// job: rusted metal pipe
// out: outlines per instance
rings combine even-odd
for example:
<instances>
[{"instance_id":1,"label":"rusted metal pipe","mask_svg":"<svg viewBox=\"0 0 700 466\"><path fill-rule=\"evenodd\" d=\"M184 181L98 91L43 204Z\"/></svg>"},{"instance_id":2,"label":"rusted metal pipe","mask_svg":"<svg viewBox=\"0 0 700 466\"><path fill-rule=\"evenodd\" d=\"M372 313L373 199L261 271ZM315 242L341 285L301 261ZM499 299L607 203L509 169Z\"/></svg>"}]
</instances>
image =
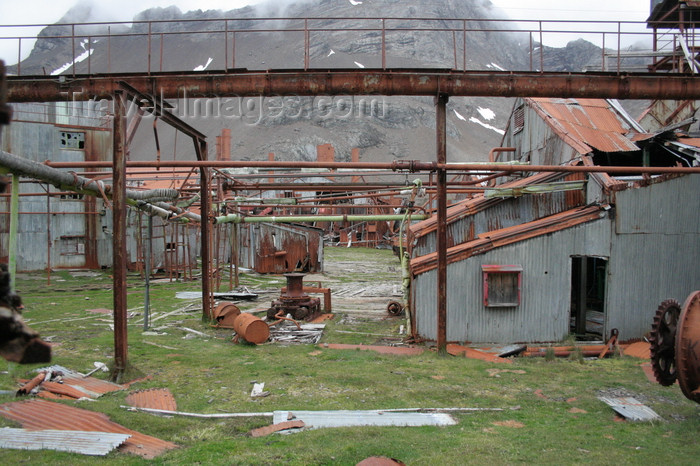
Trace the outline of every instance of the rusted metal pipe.
<instances>
[{"instance_id":1,"label":"rusted metal pipe","mask_svg":"<svg viewBox=\"0 0 700 466\"><path fill-rule=\"evenodd\" d=\"M633 175L676 173L681 174L700 173L700 167L658 167L555 165L502 164L450 163L439 164L435 162L407 161L396 160L388 163L376 163L360 162L358 166L350 162L321 162L239 161L162 161L158 163L150 161L128 161L126 167L173 168L182 167L199 168L203 167L220 168L264 167L271 168L337 168L390 169L396 171L423 172L432 172L440 168L450 171L505 172L509 173L526 172L568 172L624 174ZM45 165L56 168L79 168L83 167L110 168L109 162L54 162L46 161Z\"/></svg>"},{"instance_id":2,"label":"rusted metal pipe","mask_svg":"<svg viewBox=\"0 0 700 466\"><path fill-rule=\"evenodd\" d=\"M114 102L115 116L113 122L113 153L112 170L113 174L112 197L113 227L113 289L114 321L115 366L112 377L115 381L119 381L127 366L128 337L127 328L127 276L126 214L127 210L126 199L126 156L125 145L126 111L122 90L117 90L114 95Z\"/></svg>"},{"instance_id":3,"label":"rusted metal pipe","mask_svg":"<svg viewBox=\"0 0 700 466\"><path fill-rule=\"evenodd\" d=\"M437 304L437 345L438 353L444 356L447 352L447 331L446 327L447 317L447 225L447 192L446 188L447 182L447 172L445 168L438 168L437 173ZM448 94L439 94L436 98L436 148L438 164L445 165L447 156L446 127L446 106L449 99Z\"/></svg>"},{"instance_id":4,"label":"rusted metal pipe","mask_svg":"<svg viewBox=\"0 0 700 466\"><path fill-rule=\"evenodd\" d=\"M11 76L7 78L9 102L48 102L78 99L110 99L114 91L120 88L119 81L128 81L135 89L147 94L157 89L160 99L207 98L296 95L300 96L323 95L413 95L432 96L442 93L451 96L526 97L649 99L695 100L700 98L700 78L685 75L636 73L620 74L589 72L584 73L455 71L416 69L412 70L355 70L293 71L275 70L228 73L159 73L130 75L76 76L68 82L60 82L53 76Z\"/></svg>"}]
</instances>

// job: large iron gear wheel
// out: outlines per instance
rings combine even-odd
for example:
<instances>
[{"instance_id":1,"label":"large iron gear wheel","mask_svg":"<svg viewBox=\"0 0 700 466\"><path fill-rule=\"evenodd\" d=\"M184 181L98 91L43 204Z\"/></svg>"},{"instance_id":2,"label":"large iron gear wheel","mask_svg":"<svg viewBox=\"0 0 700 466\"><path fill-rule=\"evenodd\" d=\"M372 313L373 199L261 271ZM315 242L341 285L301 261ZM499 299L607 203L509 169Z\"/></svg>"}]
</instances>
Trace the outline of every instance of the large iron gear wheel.
<instances>
[{"instance_id":1,"label":"large iron gear wheel","mask_svg":"<svg viewBox=\"0 0 700 466\"><path fill-rule=\"evenodd\" d=\"M664 386L669 386L676 382L677 377L675 351L675 346L678 321L681 311L680 305L677 300L670 299L662 302L659 306L654 317L650 339L650 353L653 372L658 383Z\"/></svg>"},{"instance_id":2,"label":"large iron gear wheel","mask_svg":"<svg viewBox=\"0 0 700 466\"><path fill-rule=\"evenodd\" d=\"M700 403L700 291L695 291L689 295L684 304L678 322L678 332L676 338L676 361L679 385L684 395L691 400Z\"/></svg>"}]
</instances>

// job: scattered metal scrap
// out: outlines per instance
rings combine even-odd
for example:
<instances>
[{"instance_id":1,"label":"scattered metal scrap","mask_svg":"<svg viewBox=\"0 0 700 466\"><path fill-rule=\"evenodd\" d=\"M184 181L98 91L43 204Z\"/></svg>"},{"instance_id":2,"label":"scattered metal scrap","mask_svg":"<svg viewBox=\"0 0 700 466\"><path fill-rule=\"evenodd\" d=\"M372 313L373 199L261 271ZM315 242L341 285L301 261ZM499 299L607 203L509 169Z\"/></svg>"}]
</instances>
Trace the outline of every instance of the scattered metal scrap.
<instances>
[{"instance_id":1,"label":"scattered metal scrap","mask_svg":"<svg viewBox=\"0 0 700 466\"><path fill-rule=\"evenodd\" d=\"M661 419L658 414L651 409L632 397L623 397L615 398L602 396L598 396L598 399L609 405L617 413L627 419L634 421L651 421Z\"/></svg>"},{"instance_id":2,"label":"scattered metal scrap","mask_svg":"<svg viewBox=\"0 0 700 466\"><path fill-rule=\"evenodd\" d=\"M399 412L388 410L360 410L356 411L344 410L336 411L274 411L273 424L284 422L290 420L302 420L309 429L328 427L384 426L443 426L456 425L457 423L450 414L437 412L428 413L424 412Z\"/></svg>"},{"instance_id":3,"label":"scattered metal scrap","mask_svg":"<svg viewBox=\"0 0 700 466\"><path fill-rule=\"evenodd\" d=\"M134 407L158 409L166 411L177 411L177 404L175 399L171 392L167 388L155 389L141 390L130 393L125 400L128 404Z\"/></svg>"},{"instance_id":4,"label":"scattered metal scrap","mask_svg":"<svg viewBox=\"0 0 700 466\"><path fill-rule=\"evenodd\" d=\"M120 433L55 430L29 430L5 427L0 429L0 448L28 450L51 450L98 456L104 456L124 443L132 435Z\"/></svg>"},{"instance_id":5,"label":"scattered metal scrap","mask_svg":"<svg viewBox=\"0 0 700 466\"><path fill-rule=\"evenodd\" d=\"M122 452L135 454L148 459L152 459L168 450L177 448L176 444L149 436L126 428L109 420L107 415L58 403L34 399L25 401L8 403L0 405L0 415L10 420L18 422L25 428L32 430L52 430L106 432L126 434L132 436L117 448Z\"/></svg>"},{"instance_id":6,"label":"scattered metal scrap","mask_svg":"<svg viewBox=\"0 0 700 466\"><path fill-rule=\"evenodd\" d=\"M285 421L280 423L274 424L251 430L249 434L253 437L258 437L270 435L270 434L291 429L296 429L305 427L305 422L298 420L292 421Z\"/></svg>"},{"instance_id":7,"label":"scattered metal scrap","mask_svg":"<svg viewBox=\"0 0 700 466\"><path fill-rule=\"evenodd\" d=\"M58 365L49 367L38 370L39 374L30 381L29 381L18 390L17 395L26 395L32 393L36 393L40 396L53 397L46 392L74 399L85 398L95 398L99 397L103 394L124 389L124 386L96 378L87 376Z\"/></svg>"},{"instance_id":8,"label":"scattered metal scrap","mask_svg":"<svg viewBox=\"0 0 700 466\"><path fill-rule=\"evenodd\" d=\"M317 344L322 337L325 324L306 323L300 325L300 328L290 325L281 325L273 327L270 327L270 341L274 342L283 343L313 344Z\"/></svg>"}]
</instances>

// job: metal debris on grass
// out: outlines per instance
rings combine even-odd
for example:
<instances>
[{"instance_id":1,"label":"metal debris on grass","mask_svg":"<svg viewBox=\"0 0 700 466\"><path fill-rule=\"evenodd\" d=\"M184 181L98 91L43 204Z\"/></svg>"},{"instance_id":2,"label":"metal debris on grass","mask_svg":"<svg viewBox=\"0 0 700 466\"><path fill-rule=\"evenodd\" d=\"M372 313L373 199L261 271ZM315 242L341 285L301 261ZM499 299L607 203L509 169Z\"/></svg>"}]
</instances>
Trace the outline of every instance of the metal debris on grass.
<instances>
[{"instance_id":1,"label":"metal debris on grass","mask_svg":"<svg viewBox=\"0 0 700 466\"><path fill-rule=\"evenodd\" d=\"M661 420L660 416L651 409L632 397L622 397L614 398L612 397L598 396L598 399L609 405L614 411L626 419L633 421L646 421Z\"/></svg>"},{"instance_id":2,"label":"metal debris on grass","mask_svg":"<svg viewBox=\"0 0 700 466\"><path fill-rule=\"evenodd\" d=\"M18 422L24 427L31 430L63 430L72 432L81 431L108 432L126 434L131 435L118 449L123 452L135 454L147 459L151 459L170 449L177 448L176 444L153 437L131 430L111 421L107 415L58 403L34 399L25 401L7 403L0 405L0 415L7 419Z\"/></svg>"},{"instance_id":3,"label":"metal debris on grass","mask_svg":"<svg viewBox=\"0 0 700 466\"><path fill-rule=\"evenodd\" d=\"M132 435L121 433L54 430L30 430L6 427L0 429L0 448L28 450L51 450L98 456L104 456L125 442Z\"/></svg>"},{"instance_id":4,"label":"metal debris on grass","mask_svg":"<svg viewBox=\"0 0 700 466\"><path fill-rule=\"evenodd\" d=\"M450 414L436 412L432 413L416 412L398 412L382 410L360 410L356 411L346 410L339 410L335 411L274 411L273 424L284 422L290 420L301 420L306 424L306 428L312 429L326 427L384 426L443 426L456 425L457 423Z\"/></svg>"},{"instance_id":5,"label":"metal debris on grass","mask_svg":"<svg viewBox=\"0 0 700 466\"><path fill-rule=\"evenodd\" d=\"M270 328L270 341L279 343L296 344L317 344L322 337L325 324L314 324L312 323L300 324L300 330L293 324L284 323Z\"/></svg>"},{"instance_id":6,"label":"metal debris on grass","mask_svg":"<svg viewBox=\"0 0 700 466\"><path fill-rule=\"evenodd\" d=\"M128 404L134 407L158 409L165 411L177 411L177 403L172 393L166 388L155 388L153 389L141 390L130 393L125 400Z\"/></svg>"}]
</instances>

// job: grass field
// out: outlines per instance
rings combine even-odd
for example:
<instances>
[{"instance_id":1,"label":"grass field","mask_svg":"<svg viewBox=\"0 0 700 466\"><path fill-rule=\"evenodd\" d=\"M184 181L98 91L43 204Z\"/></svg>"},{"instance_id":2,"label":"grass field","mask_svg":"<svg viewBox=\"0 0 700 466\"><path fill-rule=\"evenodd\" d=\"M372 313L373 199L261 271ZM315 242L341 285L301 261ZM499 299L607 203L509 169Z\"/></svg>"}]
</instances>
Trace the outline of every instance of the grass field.
<instances>
[{"instance_id":1,"label":"grass field","mask_svg":"<svg viewBox=\"0 0 700 466\"><path fill-rule=\"evenodd\" d=\"M624 356L601 360L518 358L511 365L495 364L458 357L442 357L429 350L418 356L386 356L367 351L327 349L322 343L372 343L398 337L398 330L403 320L384 317L378 309L382 299L372 301L374 309L362 309L363 299L333 299L339 310L327 326L320 345L236 345L231 342L232 330L215 329L203 322L196 301L175 299L176 291L197 291L199 282L156 283L150 292L154 323L146 334L142 329L143 283L138 275L129 276L129 369L125 380L151 375L151 379L134 385L130 390L167 387L174 394L180 411L199 413L259 412L263 411L463 407L506 408L502 411L486 411L454 415L459 424L448 427L402 427L321 429L252 439L248 431L272 422L263 418L214 419L168 418L123 410L128 390L106 394L94 402L63 402L107 414L115 423L177 444L181 447L150 461L115 451L97 461L108 464L355 464L365 458L378 455L396 458L410 465L519 464L699 464L700 405L685 399L677 386L666 388L648 381L639 366L641 360ZM112 308L111 281L106 273L85 278L65 271L54 273L49 287L43 274L18 276L18 287L27 308L24 314L30 325L55 344L52 362L85 373L95 360L111 364L114 349L109 315L92 313L89 309ZM327 274L311 278L332 287L374 285L379 282L400 282L399 262L389 251L326 248ZM661 415L663 421L648 423L617 422L611 409L595 397L602 392L634 396ZM97 459L76 454L0 449L0 464L93 464ZM250 274L241 276L241 284L257 289L270 288L270 293L243 307L262 310L278 292L283 280ZM28 378L38 366L0 362L0 390L16 390L18 378ZM270 396L254 399L249 396L253 382L264 382ZM12 395L0 395L0 404L17 400ZM17 425L0 417L0 427ZM203 337L181 329L191 328L207 335ZM165 315L189 306L190 310Z\"/></svg>"}]
</instances>

